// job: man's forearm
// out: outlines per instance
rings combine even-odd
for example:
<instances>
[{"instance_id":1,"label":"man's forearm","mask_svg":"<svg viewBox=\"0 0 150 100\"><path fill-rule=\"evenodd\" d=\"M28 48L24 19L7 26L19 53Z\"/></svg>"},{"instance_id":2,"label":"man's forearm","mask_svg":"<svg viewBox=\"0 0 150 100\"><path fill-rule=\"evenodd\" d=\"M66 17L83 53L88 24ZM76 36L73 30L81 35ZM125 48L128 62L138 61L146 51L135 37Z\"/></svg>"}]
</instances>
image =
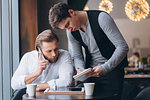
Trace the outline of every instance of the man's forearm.
<instances>
[{"instance_id":1,"label":"man's forearm","mask_svg":"<svg viewBox=\"0 0 150 100\"><path fill-rule=\"evenodd\" d=\"M30 84L40 75L38 75L34 73L32 74L31 74L25 77L25 84Z\"/></svg>"},{"instance_id":2,"label":"man's forearm","mask_svg":"<svg viewBox=\"0 0 150 100\"><path fill-rule=\"evenodd\" d=\"M44 90L48 88L50 89L50 87L48 83L40 83L42 84L37 84L37 87L39 91L42 90Z\"/></svg>"}]
</instances>

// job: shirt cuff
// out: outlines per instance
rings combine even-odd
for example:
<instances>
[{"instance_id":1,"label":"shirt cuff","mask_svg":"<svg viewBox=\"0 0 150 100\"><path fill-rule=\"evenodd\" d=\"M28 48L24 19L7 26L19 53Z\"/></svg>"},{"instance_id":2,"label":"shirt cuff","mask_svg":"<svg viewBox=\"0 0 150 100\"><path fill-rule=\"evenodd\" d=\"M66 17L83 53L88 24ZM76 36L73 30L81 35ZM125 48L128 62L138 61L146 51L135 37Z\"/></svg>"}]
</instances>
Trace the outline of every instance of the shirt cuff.
<instances>
[{"instance_id":1,"label":"shirt cuff","mask_svg":"<svg viewBox=\"0 0 150 100\"><path fill-rule=\"evenodd\" d=\"M25 75L20 78L21 80L22 85L25 86L26 84L25 83L25 79L26 75Z\"/></svg>"},{"instance_id":2,"label":"shirt cuff","mask_svg":"<svg viewBox=\"0 0 150 100\"><path fill-rule=\"evenodd\" d=\"M26 75L24 75L20 77L19 78L20 82L19 80L19 85L20 87L18 88L25 88L26 87L25 80Z\"/></svg>"},{"instance_id":3,"label":"shirt cuff","mask_svg":"<svg viewBox=\"0 0 150 100\"><path fill-rule=\"evenodd\" d=\"M48 82L48 83L50 87L50 89L56 90L56 80L52 80Z\"/></svg>"},{"instance_id":4,"label":"shirt cuff","mask_svg":"<svg viewBox=\"0 0 150 100\"><path fill-rule=\"evenodd\" d=\"M103 65L99 65L101 68L104 76L107 72L108 72L104 64Z\"/></svg>"}]
</instances>

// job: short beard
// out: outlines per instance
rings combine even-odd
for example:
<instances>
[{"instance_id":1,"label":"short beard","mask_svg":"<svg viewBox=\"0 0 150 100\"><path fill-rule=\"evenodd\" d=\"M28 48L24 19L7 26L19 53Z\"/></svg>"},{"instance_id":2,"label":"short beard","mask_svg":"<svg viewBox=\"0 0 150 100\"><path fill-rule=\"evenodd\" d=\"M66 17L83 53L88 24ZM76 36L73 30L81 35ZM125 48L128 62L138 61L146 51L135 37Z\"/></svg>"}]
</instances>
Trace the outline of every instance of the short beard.
<instances>
[{"instance_id":1,"label":"short beard","mask_svg":"<svg viewBox=\"0 0 150 100\"><path fill-rule=\"evenodd\" d=\"M58 55L54 61L53 61L49 59L47 60L51 63L55 63L58 59Z\"/></svg>"}]
</instances>

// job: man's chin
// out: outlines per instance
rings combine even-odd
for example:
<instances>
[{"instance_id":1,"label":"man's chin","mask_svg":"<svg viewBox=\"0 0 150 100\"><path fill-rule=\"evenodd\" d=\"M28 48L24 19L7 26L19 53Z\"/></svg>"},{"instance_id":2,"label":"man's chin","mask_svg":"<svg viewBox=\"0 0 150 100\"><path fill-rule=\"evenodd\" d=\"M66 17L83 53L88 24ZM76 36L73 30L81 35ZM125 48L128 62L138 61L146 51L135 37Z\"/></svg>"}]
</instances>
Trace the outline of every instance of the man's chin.
<instances>
[{"instance_id":1,"label":"man's chin","mask_svg":"<svg viewBox=\"0 0 150 100\"><path fill-rule=\"evenodd\" d=\"M56 59L54 60L49 60L50 63L54 63L58 60Z\"/></svg>"}]
</instances>

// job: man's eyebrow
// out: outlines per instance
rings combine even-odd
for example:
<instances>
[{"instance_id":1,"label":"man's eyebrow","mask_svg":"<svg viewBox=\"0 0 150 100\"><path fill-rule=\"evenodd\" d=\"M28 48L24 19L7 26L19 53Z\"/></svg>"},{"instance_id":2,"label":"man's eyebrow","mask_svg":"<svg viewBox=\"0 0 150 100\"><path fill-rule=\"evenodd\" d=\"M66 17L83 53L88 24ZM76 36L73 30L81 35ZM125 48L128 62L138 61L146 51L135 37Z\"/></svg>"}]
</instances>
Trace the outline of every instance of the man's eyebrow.
<instances>
[{"instance_id":1,"label":"man's eyebrow","mask_svg":"<svg viewBox=\"0 0 150 100\"><path fill-rule=\"evenodd\" d=\"M58 50L58 47L54 49L54 50Z\"/></svg>"},{"instance_id":2,"label":"man's eyebrow","mask_svg":"<svg viewBox=\"0 0 150 100\"><path fill-rule=\"evenodd\" d=\"M52 51L51 48L50 50L46 50L46 52Z\"/></svg>"},{"instance_id":3,"label":"man's eyebrow","mask_svg":"<svg viewBox=\"0 0 150 100\"><path fill-rule=\"evenodd\" d=\"M69 20L65 26L66 29L69 25Z\"/></svg>"}]
</instances>

